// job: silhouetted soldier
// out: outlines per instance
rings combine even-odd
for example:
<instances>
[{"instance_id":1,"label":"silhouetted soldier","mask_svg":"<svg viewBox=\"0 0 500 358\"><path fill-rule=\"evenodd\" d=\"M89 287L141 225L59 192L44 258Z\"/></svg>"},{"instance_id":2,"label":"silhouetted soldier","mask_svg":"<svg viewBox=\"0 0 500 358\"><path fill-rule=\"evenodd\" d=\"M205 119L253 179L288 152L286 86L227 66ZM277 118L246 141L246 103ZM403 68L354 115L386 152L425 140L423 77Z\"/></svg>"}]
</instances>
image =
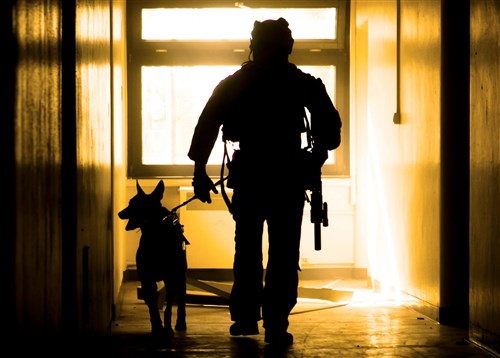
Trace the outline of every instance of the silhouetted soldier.
<instances>
[{"instance_id":1,"label":"silhouetted soldier","mask_svg":"<svg viewBox=\"0 0 500 358\"><path fill-rule=\"evenodd\" d=\"M221 127L224 142L239 142L239 148L228 165L229 171L228 187L233 188L232 209L235 226L234 282L230 298L230 312L233 322L229 333L234 336L259 334L258 321L262 319L265 332L265 342L288 345L293 343L293 336L287 331L289 324L288 317L297 301L301 227L305 200L305 184L312 172L320 172L329 152L340 145L341 120L321 80L303 72L287 60L294 42L286 19L277 20L255 21L251 36L249 61L245 62L240 69L220 82L209 99L197 122L188 156L194 163L193 185L195 196L203 202L211 203L210 192L219 193L206 171L205 167ZM301 148L301 136L305 131L305 108L309 109L314 147L308 164L303 163L304 152ZM264 222L267 222L269 247L265 278L263 274L262 242Z\"/></svg>"}]
</instances>

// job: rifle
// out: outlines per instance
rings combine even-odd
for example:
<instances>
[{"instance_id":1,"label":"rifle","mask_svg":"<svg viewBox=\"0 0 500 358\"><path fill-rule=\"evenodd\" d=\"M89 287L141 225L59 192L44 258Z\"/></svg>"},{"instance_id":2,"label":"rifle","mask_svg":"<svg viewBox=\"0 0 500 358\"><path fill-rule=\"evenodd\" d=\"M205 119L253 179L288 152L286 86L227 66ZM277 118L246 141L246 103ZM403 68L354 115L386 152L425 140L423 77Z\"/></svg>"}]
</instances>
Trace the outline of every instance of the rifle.
<instances>
[{"instance_id":1,"label":"rifle","mask_svg":"<svg viewBox=\"0 0 500 358\"><path fill-rule=\"evenodd\" d=\"M326 202L323 202L322 189L321 172L316 177L310 189L311 191L311 197L310 201L311 209L310 211L311 221L314 225L314 238L315 250L317 251L321 250L321 225L327 228L328 224L328 206Z\"/></svg>"},{"instance_id":2,"label":"rifle","mask_svg":"<svg viewBox=\"0 0 500 358\"><path fill-rule=\"evenodd\" d=\"M310 217L311 215L311 221L314 225L314 242L316 251L321 251L321 223L324 227L328 227L328 218L327 214L328 208L327 203L323 202L322 191L321 171L321 167L315 168L308 165L311 164L311 158L313 145L314 139L313 141L309 120L306 113L304 111L304 121L305 121L307 145L303 150L303 159L306 164L305 167L312 170L310 177L307 173L306 188L311 191L311 199L307 198L311 206Z\"/></svg>"}]
</instances>

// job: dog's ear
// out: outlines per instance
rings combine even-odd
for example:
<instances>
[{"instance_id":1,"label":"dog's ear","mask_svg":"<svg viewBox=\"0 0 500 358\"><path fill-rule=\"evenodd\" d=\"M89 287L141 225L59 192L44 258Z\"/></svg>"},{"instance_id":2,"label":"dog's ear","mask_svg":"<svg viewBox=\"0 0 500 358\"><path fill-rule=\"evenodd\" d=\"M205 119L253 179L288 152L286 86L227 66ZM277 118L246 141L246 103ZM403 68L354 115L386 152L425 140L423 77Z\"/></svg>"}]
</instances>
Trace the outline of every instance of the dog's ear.
<instances>
[{"instance_id":1,"label":"dog's ear","mask_svg":"<svg viewBox=\"0 0 500 358\"><path fill-rule=\"evenodd\" d=\"M136 180L136 185L137 193L141 195L145 195L145 192L144 191L139 184L139 182L140 181Z\"/></svg>"},{"instance_id":2,"label":"dog's ear","mask_svg":"<svg viewBox=\"0 0 500 358\"><path fill-rule=\"evenodd\" d=\"M160 200L163 196L164 190L165 188L163 180L160 180L157 185L153 192L151 194L159 198Z\"/></svg>"}]
</instances>

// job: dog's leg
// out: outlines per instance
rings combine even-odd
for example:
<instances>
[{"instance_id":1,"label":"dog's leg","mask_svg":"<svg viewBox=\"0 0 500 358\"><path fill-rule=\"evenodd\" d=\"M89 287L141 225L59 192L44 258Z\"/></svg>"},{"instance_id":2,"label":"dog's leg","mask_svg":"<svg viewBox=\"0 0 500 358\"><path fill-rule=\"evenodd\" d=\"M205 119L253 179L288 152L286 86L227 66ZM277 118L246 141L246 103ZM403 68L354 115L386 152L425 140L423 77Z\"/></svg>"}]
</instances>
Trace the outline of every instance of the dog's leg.
<instances>
[{"instance_id":1,"label":"dog's leg","mask_svg":"<svg viewBox=\"0 0 500 358\"><path fill-rule=\"evenodd\" d=\"M171 336L175 335L171 325L172 315L172 306L173 306L175 290L174 289L171 285L171 281L169 280L165 280L164 283L165 283L166 295L166 304L164 312L164 330L167 335Z\"/></svg>"},{"instance_id":2,"label":"dog's leg","mask_svg":"<svg viewBox=\"0 0 500 358\"><path fill-rule=\"evenodd\" d=\"M142 280L141 282L143 297L145 303L148 307L153 336L161 336L163 333L163 326L160 314L158 307L158 298L157 285L155 281L146 280Z\"/></svg>"}]
</instances>

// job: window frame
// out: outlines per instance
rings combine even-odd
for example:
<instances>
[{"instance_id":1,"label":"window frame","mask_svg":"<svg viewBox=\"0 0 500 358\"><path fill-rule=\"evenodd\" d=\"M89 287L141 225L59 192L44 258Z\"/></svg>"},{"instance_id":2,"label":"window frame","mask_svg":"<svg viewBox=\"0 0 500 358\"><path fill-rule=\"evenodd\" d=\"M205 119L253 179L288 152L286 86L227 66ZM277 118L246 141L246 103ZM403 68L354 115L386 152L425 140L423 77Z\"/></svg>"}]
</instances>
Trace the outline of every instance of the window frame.
<instances>
[{"instance_id":1,"label":"window frame","mask_svg":"<svg viewBox=\"0 0 500 358\"><path fill-rule=\"evenodd\" d=\"M140 1L130 0L127 3L127 53L128 57L127 72L128 105L127 132L127 176L132 179L165 178L191 178L193 173L193 165L147 165L142 163L142 97L141 70L142 66L202 65L211 64L240 66L248 57L249 40L241 41L226 40L222 41L193 41L141 40L142 18L142 9L153 8L179 8L234 7L235 1L144 0ZM342 143L335 151L335 164L324 165L322 172L323 177L345 177L350 175L349 162L349 91L348 0L319 0L299 1L289 0L267 1L244 1L246 6L253 7L286 8L337 7L337 40L296 40L289 60L299 66L332 65L336 66L335 105L342 117ZM207 173L214 178L220 176L221 165L207 164ZM244 54L235 52L235 48L244 50ZM320 52L311 52L312 48L321 50Z\"/></svg>"}]
</instances>

